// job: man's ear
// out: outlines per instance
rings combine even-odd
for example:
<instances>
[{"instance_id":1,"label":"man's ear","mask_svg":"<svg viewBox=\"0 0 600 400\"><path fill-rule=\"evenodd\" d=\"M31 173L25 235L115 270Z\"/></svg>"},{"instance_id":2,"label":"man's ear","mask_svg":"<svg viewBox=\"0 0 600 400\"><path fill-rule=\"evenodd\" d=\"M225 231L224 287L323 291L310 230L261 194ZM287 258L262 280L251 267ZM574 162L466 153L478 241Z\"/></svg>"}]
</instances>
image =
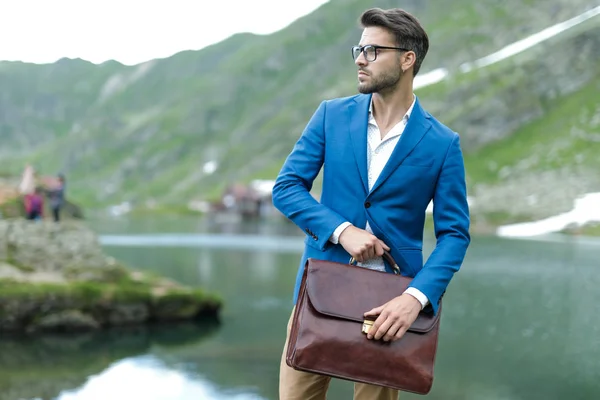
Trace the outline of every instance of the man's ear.
<instances>
[{"instance_id":1,"label":"man's ear","mask_svg":"<svg viewBox=\"0 0 600 400\"><path fill-rule=\"evenodd\" d=\"M405 72L413 66L416 61L416 54L412 51L406 51L401 57L401 68L403 72Z\"/></svg>"}]
</instances>

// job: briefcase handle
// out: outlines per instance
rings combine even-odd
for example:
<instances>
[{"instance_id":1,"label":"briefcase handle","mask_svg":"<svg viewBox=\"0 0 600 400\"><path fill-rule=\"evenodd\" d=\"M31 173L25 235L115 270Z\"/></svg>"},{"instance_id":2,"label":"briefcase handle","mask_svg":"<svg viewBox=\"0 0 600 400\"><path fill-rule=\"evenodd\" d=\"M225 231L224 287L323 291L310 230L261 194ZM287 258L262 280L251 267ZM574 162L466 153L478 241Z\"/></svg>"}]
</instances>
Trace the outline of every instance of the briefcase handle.
<instances>
[{"instance_id":1,"label":"briefcase handle","mask_svg":"<svg viewBox=\"0 0 600 400\"><path fill-rule=\"evenodd\" d=\"M391 255L388 251L384 250L383 258L389 263L393 270L395 275L400 275L400 268ZM351 257L349 263L352 265L356 265L357 260L353 257Z\"/></svg>"}]
</instances>

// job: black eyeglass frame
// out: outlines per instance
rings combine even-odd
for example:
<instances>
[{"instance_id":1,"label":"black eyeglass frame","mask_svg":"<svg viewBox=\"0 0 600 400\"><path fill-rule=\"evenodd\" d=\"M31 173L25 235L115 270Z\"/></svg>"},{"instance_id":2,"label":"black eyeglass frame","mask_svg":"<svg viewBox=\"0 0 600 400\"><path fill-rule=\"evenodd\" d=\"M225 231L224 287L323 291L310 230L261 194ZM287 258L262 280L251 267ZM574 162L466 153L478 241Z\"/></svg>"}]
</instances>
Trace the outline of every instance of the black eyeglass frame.
<instances>
[{"instance_id":1,"label":"black eyeglass frame","mask_svg":"<svg viewBox=\"0 0 600 400\"><path fill-rule=\"evenodd\" d=\"M355 62L359 55L355 56L355 50L361 50L357 54L362 53L364 57L367 62L374 62L377 58L378 53L377 49L386 49L404 51L410 51L409 49L397 47L382 46L376 45L369 45L362 46L352 46L351 51L352 57ZM372 61L367 58L367 50L373 47L375 56Z\"/></svg>"}]
</instances>

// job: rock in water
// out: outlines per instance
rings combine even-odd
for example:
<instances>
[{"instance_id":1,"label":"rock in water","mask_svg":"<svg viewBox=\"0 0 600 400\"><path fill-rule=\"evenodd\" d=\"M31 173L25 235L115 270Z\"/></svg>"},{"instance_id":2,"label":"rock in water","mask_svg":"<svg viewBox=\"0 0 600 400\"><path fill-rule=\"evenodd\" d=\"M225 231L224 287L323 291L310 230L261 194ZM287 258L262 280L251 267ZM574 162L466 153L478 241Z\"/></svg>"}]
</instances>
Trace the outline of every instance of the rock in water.
<instances>
[{"instance_id":1,"label":"rock in water","mask_svg":"<svg viewBox=\"0 0 600 400\"><path fill-rule=\"evenodd\" d=\"M26 332L91 330L114 326L196 319L206 317L216 318L221 307L221 299L198 288L189 288L167 279L128 268L103 253L95 233L78 221L67 221L56 224L52 222L34 222L23 220L0 220L0 331Z\"/></svg>"}]
</instances>

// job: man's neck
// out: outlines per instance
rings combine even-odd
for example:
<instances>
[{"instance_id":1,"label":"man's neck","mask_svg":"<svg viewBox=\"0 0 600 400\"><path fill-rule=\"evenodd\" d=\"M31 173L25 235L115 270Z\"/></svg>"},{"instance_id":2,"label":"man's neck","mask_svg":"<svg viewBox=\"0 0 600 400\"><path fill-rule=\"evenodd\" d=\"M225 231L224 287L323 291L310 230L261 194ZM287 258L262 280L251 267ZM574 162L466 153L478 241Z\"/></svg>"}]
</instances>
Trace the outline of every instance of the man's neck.
<instances>
[{"instance_id":1,"label":"man's neck","mask_svg":"<svg viewBox=\"0 0 600 400\"><path fill-rule=\"evenodd\" d=\"M397 89L391 92L383 92L373 93L372 99L373 113L379 127L386 130L390 129L399 122L400 122L414 101L414 95L411 87L409 88L404 88L398 87Z\"/></svg>"}]
</instances>

